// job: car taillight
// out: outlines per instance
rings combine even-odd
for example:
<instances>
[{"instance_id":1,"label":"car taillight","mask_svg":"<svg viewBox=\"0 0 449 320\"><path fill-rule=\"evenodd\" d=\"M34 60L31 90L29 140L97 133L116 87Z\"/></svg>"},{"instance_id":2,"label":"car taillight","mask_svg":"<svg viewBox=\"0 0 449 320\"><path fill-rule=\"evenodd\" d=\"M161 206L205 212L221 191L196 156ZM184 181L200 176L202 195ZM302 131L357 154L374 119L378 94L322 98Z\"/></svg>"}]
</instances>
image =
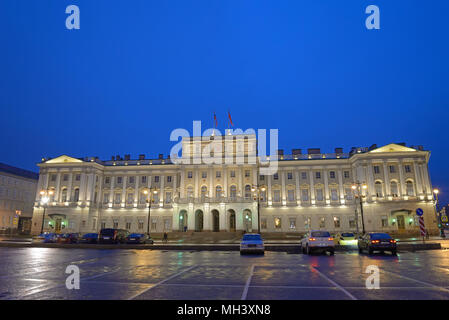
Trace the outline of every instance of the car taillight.
<instances>
[{"instance_id":1,"label":"car taillight","mask_svg":"<svg viewBox=\"0 0 449 320\"><path fill-rule=\"evenodd\" d=\"M396 243L396 240L392 239L391 238L390 243Z\"/></svg>"},{"instance_id":2,"label":"car taillight","mask_svg":"<svg viewBox=\"0 0 449 320\"><path fill-rule=\"evenodd\" d=\"M310 238L307 240L311 241L315 241L317 239L313 238Z\"/></svg>"},{"instance_id":3,"label":"car taillight","mask_svg":"<svg viewBox=\"0 0 449 320\"><path fill-rule=\"evenodd\" d=\"M327 239L330 241L333 241L334 239L335 238L331 237Z\"/></svg>"},{"instance_id":4,"label":"car taillight","mask_svg":"<svg viewBox=\"0 0 449 320\"><path fill-rule=\"evenodd\" d=\"M376 243L380 243L380 240L372 240L371 243L376 244Z\"/></svg>"}]
</instances>

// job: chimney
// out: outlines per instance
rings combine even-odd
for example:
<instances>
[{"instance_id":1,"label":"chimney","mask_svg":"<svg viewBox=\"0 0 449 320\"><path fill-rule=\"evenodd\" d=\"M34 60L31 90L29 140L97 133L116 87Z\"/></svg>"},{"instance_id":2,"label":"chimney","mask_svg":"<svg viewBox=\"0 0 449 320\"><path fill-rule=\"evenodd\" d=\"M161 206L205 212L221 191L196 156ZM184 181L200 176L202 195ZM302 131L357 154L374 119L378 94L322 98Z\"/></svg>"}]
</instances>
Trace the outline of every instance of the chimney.
<instances>
[{"instance_id":1,"label":"chimney","mask_svg":"<svg viewBox=\"0 0 449 320\"><path fill-rule=\"evenodd\" d=\"M130 154L127 154L124 156L126 161L129 161L130 159Z\"/></svg>"},{"instance_id":2,"label":"chimney","mask_svg":"<svg viewBox=\"0 0 449 320\"><path fill-rule=\"evenodd\" d=\"M292 155L301 155L302 154L302 150L300 149L292 149Z\"/></svg>"},{"instance_id":3,"label":"chimney","mask_svg":"<svg viewBox=\"0 0 449 320\"><path fill-rule=\"evenodd\" d=\"M278 157L280 155L284 155L284 150L282 149L278 149L277 152Z\"/></svg>"},{"instance_id":4,"label":"chimney","mask_svg":"<svg viewBox=\"0 0 449 320\"><path fill-rule=\"evenodd\" d=\"M159 159L163 159L163 154L159 154L159 158L158 156Z\"/></svg>"},{"instance_id":5,"label":"chimney","mask_svg":"<svg viewBox=\"0 0 449 320\"><path fill-rule=\"evenodd\" d=\"M338 154L342 154L343 152L343 148L337 147L339 148L335 148L335 153Z\"/></svg>"},{"instance_id":6,"label":"chimney","mask_svg":"<svg viewBox=\"0 0 449 320\"><path fill-rule=\"evenodd\" d=\"M311 154L321 154L320 149L321 148L309 148L307 149L308 151L309 156Z\"/></svg>"},{"instance_id":7,"label":"chimney","mask_svg":"<svg viewBox=\"0 0 449 320\"><path fill-rule=\"evenodd\" d=\"M145 159L145 155L144 154L140 154L139 156L139 160L144 160Z\"/></svg>"}]
</instances>

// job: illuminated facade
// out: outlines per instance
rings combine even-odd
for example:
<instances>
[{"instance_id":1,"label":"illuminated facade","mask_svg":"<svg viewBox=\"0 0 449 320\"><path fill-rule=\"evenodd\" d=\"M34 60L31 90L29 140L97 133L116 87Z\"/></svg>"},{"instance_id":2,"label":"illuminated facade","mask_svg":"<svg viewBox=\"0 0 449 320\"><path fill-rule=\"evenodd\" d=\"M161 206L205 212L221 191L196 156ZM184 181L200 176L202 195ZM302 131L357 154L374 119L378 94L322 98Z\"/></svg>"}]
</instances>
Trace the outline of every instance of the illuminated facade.
<instances>
[{"instance_id":1,"label":"illuminated facade","mask_svg":"<svg viewBox=\"0 0 449 320\"><path fill-rule=\"evenodd\" d=\"M256 161L249 161L250 156L255 155L257 143L255 136L233 136L231 146L233 161L222 163L211 163L195 157L195 150L203 150L205 146L215 143L220 144L218 137L204 139L195 145L195 139L187 138L182 141L182 160L190 163L175 163L168 158L148 159L143 155L133 160L127 154L124 158L117 156L105 162L95 158L76 159L65 155L52 159L45 159L39 164L40 170L39 184L34 210L33 233L39 233L41 225L43 208L40 202L39 190L54 190L46 211L44 229L61 232L94 232L104 227L128 229L134 232L146 232L148 220L148 199L151 194L151 208L150 229L153 234L168 231L256 231L260 228L262 232L304 232L309 229L325 229L335 232L362 230L362 223L358 193L362 195L364 224L367 231L390 231L404 232L417 230L416 208L423 208L426 226L431 230L436 230L434 203L428 169L430 152L418 147L407 147L402 144L390 144L383 147L353 148L350 153L344 153L339 147L331 154L321 153L319 149L293 150L291 155L284 155L282 149L278 151L277 173L270 175L260 175L263 165L259 156ZM222 159L222 149L215 147L213 157ZM260 221L258 217L257 191L259 195ZM239 151L243 152L245 161L239 161ZM358 182L357 189L352 188Z\"/></svg>"}]
</instances>

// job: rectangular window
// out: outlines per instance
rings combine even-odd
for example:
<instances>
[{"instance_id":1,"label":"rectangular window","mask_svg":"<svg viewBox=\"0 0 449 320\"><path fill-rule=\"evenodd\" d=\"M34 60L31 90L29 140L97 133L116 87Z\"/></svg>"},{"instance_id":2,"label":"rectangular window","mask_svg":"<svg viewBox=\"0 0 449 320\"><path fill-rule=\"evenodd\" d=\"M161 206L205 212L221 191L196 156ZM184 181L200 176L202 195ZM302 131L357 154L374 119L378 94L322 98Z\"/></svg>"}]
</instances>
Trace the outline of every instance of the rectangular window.
<instances>
[{"instance_id":1,"label":"rectangular window","mask_svg":"<svg viewBox=\"0 0 449 320\"><path fill-rule=\"evenodd\" d=\"M113 227L114 229L118 229L119 225L118 220L114 220L113 223Z\"/></svg>"},{"instance_id":2,"label":"rectangular window","mask_svg":"<svg viewBox=\"0 0 449 320\"><path fill-rule=\"evenodd\" d=\"M78 181L80 181L81 175L80 174L76 174L75 176L75 180Z\"/></svg>"},{"instance_id":3,"label":"rectangular window","mask_svg":"<svg viewBox=\"0 0 449 320\"><path fill-rule=\"evenodd\" d=\"M124 227L128 230L132 229L131 228L131 222L126 222L126 227Z\"/></svg>"},{"instance_id":4,"label":"rectangular window","mask_svg":"<svg viewBox=\"0 0 449 320\"><path fill-rule=\"evenodd\" d=\"M321 179L321 172L317 172L315 173L316 179Z\"/></svg>"},{"instance_id":5,"label":"rectangular window","mask_svg":"<svg viewBox=\"0 0 449 320\"><path fill-rule=\"evenodd\" d=\"M338 201L338 193L337 189L331 189L331 200L334 201Z\"/></svg>"},{"instance_id":6,"label":"rectangular window","mask_svg":"<svg viewBox=\"0 0 449 320\"><path fill-rule=\"evenodd\" d=\"M278 180L279 176L278 178L278 173L275 173L273 176L273 177L274 180Z\"/></svg>"},{"instance_id":7,"label":"rectangular window","mask_svg":"<svg viewBox=\"0 0 449 320\"><path fill-rule=\"evenodd\" d=\"M122 177L117 177L117 184L121 184L122 182Z\"/></svg>"},{"instance_id":8,"label":"rectangular window","mask_svg":"<svg viewBox=\"0 0 449 320\"><path fill-rule=\"evenodd\" d=\"M389 168L390 173L395 173L396 172L395 167L394 165L390 165Z\"/></svg>"},{"instance_id":9,"label":"rectangular window","mask_svg":"<svg viewBox=\"0 0 449 320\"><path fill-rule=\"evenodd\" d=\"M231 171L230 172L230 177L234 178L235 176L235 171L233 170Z\"/></svg>"},{"instance_id":10,"label":"rectangular window","mask_svg":"<svg viewBox=\"0 0 449 320\"><path fill-rule=\"evenodd\" d=\"M101 224L101 229L107 228L106 227L106 222L102 221Z\"/></svg>"},{"instance_id":11,"label":"rectangular window","mask_svg":"<svg viewBox=\"0 0 449 320\"><path fill-rule=\"evenodd\" d=\"M141 179L141 183L143 184L147 183L147 177L146 176L142 176Z\"/></svg>"},{"instance_id":12,"label":"rectangular window","mask_svg":"<svg viewBox=\"0 0 449 320\"><path fill-rule=\"evenodd\" d=\"M159 182L159 176L154 176L154 182L157 183Z\"/></svg>"},{"instance_id":13,"label":"rectangular window","mask_svg":"<svg viewBox=\"0 0 449 320\"><path fill-rule=\"evenodd\" d=\"M193 176L193 172L192 171L188 171L188 173L187 174L189 179L191 179Z\"/></svg>"},{"instance_id":14,"label":"rectangular window","mask_svg":"<svg viewBox=\"0 0 449 320\"><path fill-rule=\"evenodd\" d=\"M321 228L325 228L326 224L325 223L325 217L321 217L319 220L319 227Z\"/></svg>"},{"instance_id":15,"label":"rectangular window","mask_svg":"<svg viewBox=\"0 0 449 320\"><path fill-rule=\"evenodd\" d=\"M114 203L116 204L120 204L121 202L121 193L116 193L115 195L115 199Z\"/></svg>"},{"instance_id":16,"label":"rectangular window","mask_svg":"<svg viewBox=\"0 0 449 320\"><path fill-rule=\"evenodd\" d=\"M291 172L288 172L287 174L287 178L288 180L292 180L293 176Z\"/></svg>"},{"instance_id":17,"label":"rectangular window","mask_svg":"<svg viewBox=\"0 0 449 320\"><path fill-rule=\"evenodd\" d=\"M265 180L265 176L264 175L260 175L260 180L263 181Z\"/></svg>"},{"instance_id":18,"label":"rectangular window","mask_svg":"<svg viewBox=\"0 0 449 320\"><path fill-rule=\"evenodd\" d=\"M103 203L108 203L109 201L109 193L106 193L104 194ZM63 201L65 201L64 199Z\"/></svg>"},{"instance_id":19,"label":"rectangular window","mask_svg":"<svg viewBox=\"0 0 449 320\"><path fill-rule=\"evenodd\" d=\"M344 178L350 178L350 172L348 171L344 171Z\"/></svg>"},{"instance_id":20,"label":"rectangular window","mask_svg":"<svg viewBox=\"0 0 449 320\"><path fill-rule=\"evenodd\" d=\"M68 174L64 174L63 177L63 181L68 181Z\"/></svg>"},{"instance_id":21,"label":"rectangular window","mask_svg":"<svg viewBox=\"0 0 449 320\"><path fill-rule=\"evenodd\" d=\"M281 229L282 225L282 223L281 218L277 217L274 220L275 229Z\"/></svg>"},{"instance_id":22,"label":"rectangular window","mask_svg":"<svg viewBox=\"0 0 449 320\"><path fill-rule=\"evenodd\" d=\"M301 172L301 179L305 180L306 178L307 180L307 172Z\"/></svg>"},{"instance_id":23,"label":"rectangular window","mask_svg":"<svg viewBox=\"0 0 449 320\"><path fill-rule=\"evenodd\" d=\"M336 228L340 228L340 218L335 216L334 218L333 216L334 223L334 227Z\"/></svg>"},{"instance_id":24,"label":"rectangular window","mask_svg":"<svg viewBox=\"0 0 449 320\"><path fill-rule=\"evenodd\" d=\"M95 230L96 229L97 219L94 218L92 221L92 229Z\"/></svg>"},{"instance_id":25,"label":"rectangular window","mask_svg":"<svg viewBox=\"0 0 449 320\"><path fill-rule=\"evenodd\" d=\"M382 216L381 219L382 227L388 227L388 220L387 216Z\"/></svg>"},{"instance_id":26,"label":"rectangular window","mask_svg":"<svg viewBox=\"0 0 449 320\"><path fill-rule=\"evenodd\" d=\"M164 231L170 231L171 229L171 219L164 219Z\"/></svg>"},{"instance_id":27,"label":"rectangular window","mask_svg":"<svg viewBox=\"0 0 449 320\"><path fill-rule=\"evenodd\" d=\"M336 176L335 171L330 171L329 175L330 177L330 179L335 179Z\"/></svg>"},{"instance_id":28,"label":"rectangular window","mask_svg":"<svg viewBox=\"0 0 449 320\"><path fill-rule=\"evenodd\" d=\"M274 202L280 202L280 190L274 190L273 199Z\"/></svg>"},{"instance_id":29,"label":"rectangular window","mask_svg":"<svg viewBox=\"0 0 449 320\"><path fill-rule=\"evenodd\" d=\"M345 190L346 200L353 200L353 193L351 188L346 188Z\"/></svg>"},{"instance_id":30,"label":"rectangular window","mask_svg":"<svg viewBox=\"0 0 449 320\"><path fill-rule=\"evenodd\" d=\"M165 203L167 203L168 204L172 202L172 192L166 192L165 195Z\"/></svg>"},{"instance_id":31,"label":"rectangular window","mask_svg":"<svg viewBox=\"0 0 449 320\"><path fill-rule=\"evenodd\" d=\"M323 190L321 189L316 189L316 197L317 201L323 201L324 199L323 194Z\"/></svg>"},{"instance_id":32,"label":"rectangular window","mask_svg":"<svg viewBox=\"0 0 449 320\"><path fill-rule=\"evenodd\" d=\"M54 175L51 175L51 181L56 181L56 175L52 174Z\"/></svg>"},{"instance_id":33,"label":"rectangular window","mask_svg":"<svg viewBox=\"0 0 449 320\"><path fill-rule=\"evenodd\" d=\"M135 180L135 178L136 177L132 176L128 178L128 180L130 184L134 184Z\"/></svg>"},{"instance_id":34,"label":"rectangular window","mask_svg":"<svg viewBox=\"0 0 449 320\"><path fill-rule=\"evenodd\" d=\"M411 171L411 166L409 165L405 165L404 168L406 173L410 173Z\"/></svg>"},{"instance_id":35,"label":"rectangular window","mask_svg":"<svg viewBox=\"0 0 449 320\"><path fill-rule=\"evenodd\" d=\"M245 177L250 177L250 170L245 170Z\"/></svg>"},{"instance_id":36,"label":"rectangular window","mask_svg":"<svg viewBox=\"0 0 449 320\"><path fill-rule=\"evenodd\" d=\"M105 177L105 184L109 184L110 182L110 177Z\"/></svg>"},{"instance_id":37,"label":"rectangular window","mask_svg":"<svg viewBox=\"0 0 449 320\"><path fill-rule=\"evenodd\" d=\"M301 192L301 197L302 201L309 201L309 198L308 189L302 189Z\"/></svg>"},{"instance_id":38,"label":"rectangular window","mask_svg":"<svg viewBox=\"0 0 449 320\"><path fill-rule=\"evenodd\" d=\"M172 180L172 176L167 176L167 183L170 183Z\"/></svg>"},{"instance_id":39,"label":"rectangular window","mask_svg":"<svg viewBox=\"0 0 449 320\"><path fill-rule=\"evenodd\" d=\"M311 217L306 217L304 221L304 227L306 230L311 228Z\"/></svg>"},{"instance_id":40,"label":"rectangular window","mask_svg":"<svg viewBox=\"0 0 449 320\"><path fill-rule=\"evenodd\" d=\"M374 173L375 174L379 174L380 172L380 167L379 166L375 166L373 167Z\"/></svg>"},{"instance_id":41,"label":"rectangular window","mask_svg":"<svg viewBox=\"0 0 449 320\"><path fill-rule=\"evenodd\" d=\"M205 179L207 178L207 172L202 172L202 178Z\"/></svg>"},{"instance_id":42,"label":"rectangular window","mask_svg":"<svg viewBox=\"0 0 449 320\"><path fill-rule=\"evenodd\" d=\"M267 220L266 218L262 218L261 221L261 229L267 229Z\"/></svg>"},{"instance_id":43,"label":"rectangular window","mask_svg":"<svg viewBox=\"0 0 449 320\"><path fill-rule=\"evenodd\" d=\"M295 230L296 228L296 218L289 218L289 226L291 230Z\"/></svg>"},{"instance_id":44,"label":"rectangular window","mask_svg":"<svg viewBox=\"0 0 449 320\"><path fill-rule=\"evenodd\" d=\"M350 219L349 217L349 227L352 229L356 228L356 224L355 217L351 217Z\"/></svg>"},{"instance_id":45,"label":"rectangular window","mask_svg":"<svg viewBox=\"0 0 449 320\"><path fill-rule=\"evenodd\" d=\"M139 220L138 223L138 228L139 230L143 230L144 224L145 223L141 220Z\"/></svg>"},{"instance_id":46,"label":"rectangular window","mask_svg":"<svg viewBox=\"0 0 449 320\"><path fill-rule=\"evenodd\" d=\"M216 171L216 178L220 178L221 176L221 171Z\"/></svg>"},{"instance_id":47,"label":"rectangular window","mask_svg":"<svg viewBox=\"0 0 449 320\"><path fill-rule=\"evenodd\" d=\"M151 219L151 228L152 230L156 230L157 226L157 220L158 219L155 218Z\"/></svg>"},{"instance_id":48,"label":"rectangular window","mask_svg":"<svg viewBox=\"0 0 449 320\"><path fill-rule=\"evenodd\" d=\"M289 202L293 202L295 199L294 190L288 190L287 192L288 200Z\"/></svg>"},{"instance_id":49,"label":"rectangular window","mask_svg":"<svg viewBox=\"0 0 449 320\"><path fill-rule=\"evenodd\" d=\"M128 193L127 199L127 203L130 204L132 204L134 200L134 196L133 193Z\"/></svg>"}]
</instances>

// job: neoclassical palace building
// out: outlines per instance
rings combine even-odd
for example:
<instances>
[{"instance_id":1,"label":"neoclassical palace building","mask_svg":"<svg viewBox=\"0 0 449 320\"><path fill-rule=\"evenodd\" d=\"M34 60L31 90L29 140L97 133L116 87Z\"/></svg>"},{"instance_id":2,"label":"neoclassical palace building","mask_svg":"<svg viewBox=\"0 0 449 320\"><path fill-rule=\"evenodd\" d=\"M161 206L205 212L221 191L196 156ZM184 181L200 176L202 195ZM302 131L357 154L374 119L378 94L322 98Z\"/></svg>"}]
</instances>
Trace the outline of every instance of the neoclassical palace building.
<instances>
[{"instance_id":1,"label":"neoclassical palace building","mask_svg":"<svg viewBox=\"0 0 449 320\"><path fill-rule=\"evenodd\" d=\"M348 154L340 148L336 148L334 153L323 153L318 149L293 149L291 154L284 154L283 150L277 150L277 170L272 174L264 174L262 162L270 157L253 156L253 161L249 161L257 148L256 135L234 135L230 146L232 162L212 163L195 157L195 152L215 143L219 146L212 152L217 159L222 158L220 137L203 137L198 144L194 138L183 138L182 143L182 158L182 162L160 155L158 159L149 159L142 155L137 158L114 156L109 160L101 160L96 157L75 158L64 155L51 159L44 159L38 165L40 169L38 188L35 201L32 227L34 235L40 232L42 224L45 231L64 232L96 232L105 227L127 229L133 232L146 232L149 224L150 233L169 231L215 231L219 232L248 231L302 233L310 229L325 229L333 232L354 231L358 230L398 232L416 231L418 223L415 212L417 208L423 208L426 227L430 230L437 230L434 202L428 168L430 153L419 146L408 147L403 144L352 148ZM243 158L239 161L238 151L243 152ZM42 201L43 196L48 197L46 202Z\"/></svg>"}]
</instances>

